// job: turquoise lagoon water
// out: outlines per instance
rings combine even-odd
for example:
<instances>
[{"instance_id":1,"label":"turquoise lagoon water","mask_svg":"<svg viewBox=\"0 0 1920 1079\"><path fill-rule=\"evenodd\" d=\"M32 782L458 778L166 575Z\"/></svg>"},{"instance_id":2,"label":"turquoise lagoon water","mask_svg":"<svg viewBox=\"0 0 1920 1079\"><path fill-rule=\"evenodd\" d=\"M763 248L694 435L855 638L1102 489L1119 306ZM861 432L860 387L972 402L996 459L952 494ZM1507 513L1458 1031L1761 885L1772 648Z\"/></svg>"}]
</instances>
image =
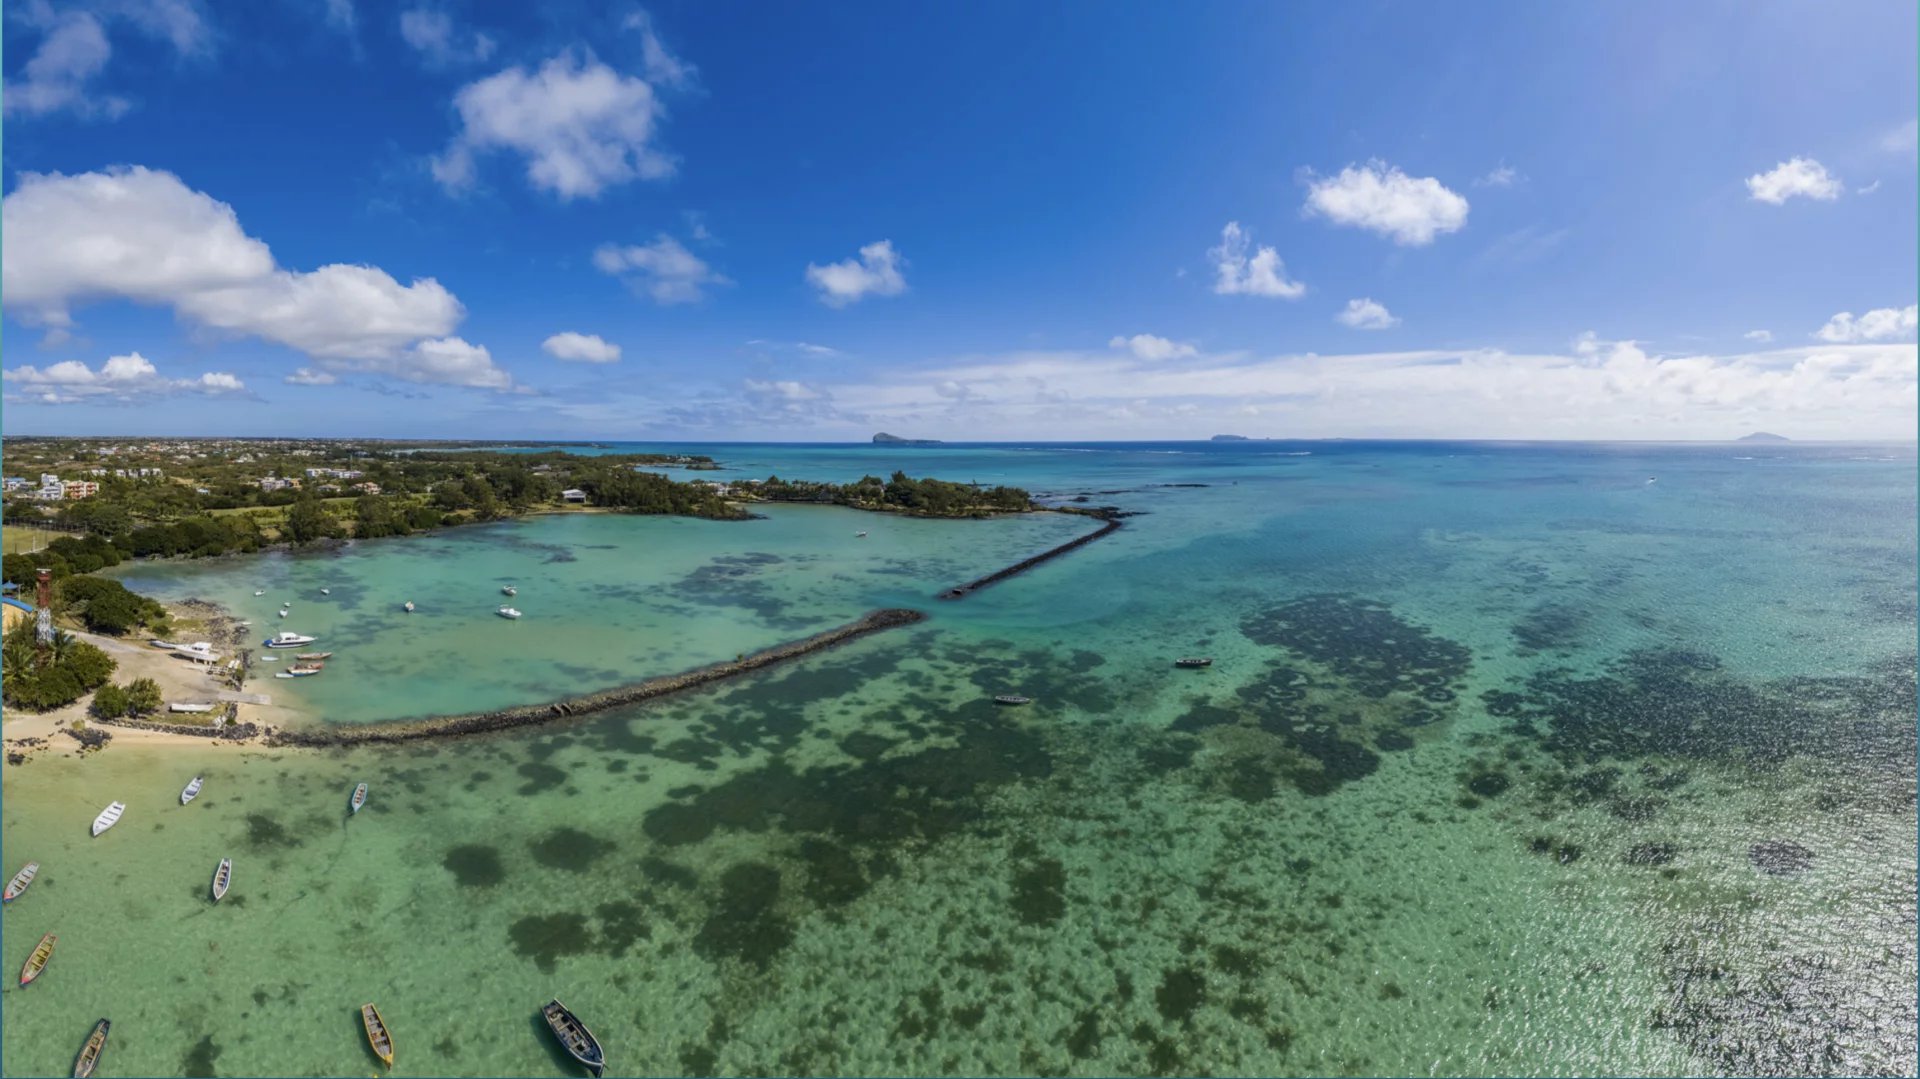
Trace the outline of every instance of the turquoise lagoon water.
<instances>
[{"instance_id":1,"label":"turquoise lagoon water","mask_svg":"<svg viewBox=\"0 0 1920 1079\"><path fill-rule=\"evenodd\" d=\"M7 1074L62 1074L94 1017L116 1022L103 1074L372 1074L354 1008L373 999L395 1030L398 1075L568 1075L532 1022L535 1007L558 994L602 1036L616 1074L1911 1074L1915 1069L1915 457L1912 448L1259 443L927 448L691 446L741 474L843 479L899 468L1135 511L1119 534L955 604L928 595L1085 529L1082 521L911 522L828 509L780 508L749 524L559 516L298 556L134 568L124 579L159 596L214 598L274 629L273 600L342 655L321 679L261 683L312 722L350 723L536 699L710 661L898 603L933 617L717 690L552 727L455 742L322 753L113 748L86 760L48 754L6 773L5 858L46 866L3 923L9 962L59 931L57 959L30 992L7 991L0 1050ZM205 880L222 854L236 858L235 892L210 909ZM130 804L122 825L92 841L85 824L111 798ZM510 579L527 618L511 624L489 614ZM374 801L349 823L344 799L363 778ZM174 796L194 772L209 790L184 810ZM1009 688L1037 698L1024 710L986 703ZM1172 657L1214 655L1212 670L1174 671Z\"/></svg>"}]
</instances>

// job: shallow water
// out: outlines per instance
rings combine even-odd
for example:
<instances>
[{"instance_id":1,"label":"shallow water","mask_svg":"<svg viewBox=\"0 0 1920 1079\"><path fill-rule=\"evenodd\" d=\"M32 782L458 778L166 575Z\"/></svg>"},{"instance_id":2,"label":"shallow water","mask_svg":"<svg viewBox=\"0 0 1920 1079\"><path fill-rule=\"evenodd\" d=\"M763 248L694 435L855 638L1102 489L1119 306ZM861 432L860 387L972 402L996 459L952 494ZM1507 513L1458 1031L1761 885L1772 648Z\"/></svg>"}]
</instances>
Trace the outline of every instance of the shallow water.
<instances>
[{"instance_id":1,"label":"shallow water","mask_svg":"<svg viewBox=\"0 0 1920 1079\"><path fill-rule=\"evenodd\" d=\"M395 1032L398 1074L571 1074L533 1025L537 1005L558 994L603 1038L615 1073L1910 1074L1915 1070L1914 459L1911 449L1261 445L1029 449L695 448L754 473L840 479L901 467L1142 510L1117 535L956 604L927 595L1085 529L1079 521L917 522L798 507L746 525L604 517L552 518L358 546L339 554L135 569L135 588L245 603L267 581L347 664L297 686L323 722L459 710L720 658L897 602L934 617L726 687L552 728L402 749L226 754L116 747L85 761L47 755L6 773L5 859L45 867L3 922L9 963L55 930L61 950L32 990L4 994L6 1074L63 1074L94 1017L116 1023L102 1074L371 1074L356 1007L374 1000ZM206 882L221 855L236 860L234 893L210 908ZM85 825L113 797L129 802L126 820L97 840ZM521 622L492 619L500 579L520 583ZM360 778L374 798L349 822L345 799ZM183 810L177 789L201 771L208 791ZM1010 688L1037 698L1022 710L985 703ZM1172 656L1214 655L1208 671L1173 671Z\"/></svg>"}]
</instances>

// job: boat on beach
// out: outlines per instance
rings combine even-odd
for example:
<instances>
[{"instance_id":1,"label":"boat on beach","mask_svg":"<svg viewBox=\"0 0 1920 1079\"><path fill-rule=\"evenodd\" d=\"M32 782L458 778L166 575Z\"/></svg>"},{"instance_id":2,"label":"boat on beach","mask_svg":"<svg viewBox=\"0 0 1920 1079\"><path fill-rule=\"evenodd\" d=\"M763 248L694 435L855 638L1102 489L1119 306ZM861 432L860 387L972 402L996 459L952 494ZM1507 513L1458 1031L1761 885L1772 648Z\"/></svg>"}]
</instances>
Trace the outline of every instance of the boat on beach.
<instances>
[{"instance_id":1,"label":"boat on beach","mask_svg":"<svg viewBox=\"0 0 1920 1079\"><path fill-rule=\"evenodd\" d=\"M518 619L522 616L522 612L515 608L504 605L497 609L496 614L504 618L511 619Z\"/></svg>"},{"instance_id":2,"label":"boat on beach","mask_svg":"<svg viewBox=\"0 0 1920 1079\"><path fill-rule=\"evenodd\" d=\"M218 903L227 893L230 887L232 872L232 863L230 858L223 858L218 865L212 879L211 886L211 894L213 902Z\"/></svg>"},{"instance_id":3,"label":"boat on beach","mask_svg":"<svg viewBox=\"0 0 1920 1079\"><path fill-rule=\"evenodd\" d=\"M19 985L24 989L42 974L53 953L56 941L56 935L50 933L43 936L21 969Z\"/></svg>"},{"instance_id":4,"label":"boat on beach","mask_svg":"<svg viewBox=\"0 0 1920 1079\"><path fill-rule=\"evenodd\" d=\"M180 797L180 803L184 806L193 800L200 792L203 786L203 777L196 775L182 791Z\"/></svg>"},{"instance_id":5,"label":"boat on beach","mask_svg":"<svg viewBox=\"0 0 1920 1079\"><path fill-rule=\"evenodd\" d=\"M89 1079L93 1074L104 1048L110 1029L110 1022L103 1017L96 1024L75 1061L72 1074L75 1079Z\"/></svg>"},{"instance_id":6,"label":"boat on beach","mask_svg":"<svg viewBox=\"0 0 1920 1079\"><path fill-rule=\"evenodd\" d=\"M39 862L28 862L12 879L6 887L2 901L10 902L19 897L33 881L37 875L39 868Z\"/></svg>"},{"instance_id":7,"label":"boat on beach","mask_svg":"<svg viewBox=\"0 0 1920 1079\"><path fill-rule=\"evenodd\" d=\"M375 1055L380 1058L387 1067L392 1068L394 1061L394 1050L391 1035L377 1009L371 1002L361 1005L361 1014L368 1041Z\"/></svg>"},{"instance_id":8,"label":"boat on beach","mask_svg":"<svg viewBox=\"0 0 1920 1079\"><path fill-rule=\"evenodd\" d=\"M335 652L329 651L315 652L295 653L294 659L301 661L311 661L315 662L327 660L333 656Z\"/></svg>"},{"instance_id":9,"label":"boat on beach","mask_svg":"<svg viewBox=\"0 0 1920 1079\"><path fill-rule=\"evenodd\" d=\"M368 795L368 786L367 782L361 782L355 787L350 800L350 814L357 814L367 801Z\"/></svg>"},{"instance_id":10,"label":"boat on beach","mask_svg":"<svg viewBox=\"0 0 1920 1079\"><path fill-rule=\"evenodd\" d=\"M1032 702L1032 698L1026 696L1010 694L995 695L993 699L995 704L1014 706L1025 705Z\"/></svg>"},{"instance_id":11,"label":"boat on beach","mask_svg":"<svg viewBox=\"0 0 1920 1079\"><path fill-rule=\"evenodd\" d=\"M313 643L318 639L314 636L304 635L289 631L282 631L262 642L266 648L290 648Z\"/></svg>"},{"instance_id":12,"label":"boat on beach","mask_svg":"<svg viewBox=\"0 0 1920 1079\"><path fill-rule=\"evenodd\" d=\"M1187 657L1174 660L1174 665L1179 668L1194 669L1211 667L1213 661L1212 657Z\"/></svg>"},{"instance_id":13,"label":"boat on beach","mask_svg":"<svg viewBox=\"0 0 1920 1079\"><path fill-rule=\"evenodd\" d=\"M596 1079L601 1076L605 1067L604 1052L598 1042L577 1017L556 998L543 1007L542 1015L558 1041L571 1056L589 1070Z\"/></svg>"},{"instance_id":14,"label":"boat on beach","mask_svg":"<svg viewBox=\"0 0 1920 1079\"><path fill-rule=\"evenodd\" d=\"M120 820L125 808L124 803L116 801L111 804L96 817L92 825L92 835L96 837L114 825Z\"/></svg>"}]
</instances>

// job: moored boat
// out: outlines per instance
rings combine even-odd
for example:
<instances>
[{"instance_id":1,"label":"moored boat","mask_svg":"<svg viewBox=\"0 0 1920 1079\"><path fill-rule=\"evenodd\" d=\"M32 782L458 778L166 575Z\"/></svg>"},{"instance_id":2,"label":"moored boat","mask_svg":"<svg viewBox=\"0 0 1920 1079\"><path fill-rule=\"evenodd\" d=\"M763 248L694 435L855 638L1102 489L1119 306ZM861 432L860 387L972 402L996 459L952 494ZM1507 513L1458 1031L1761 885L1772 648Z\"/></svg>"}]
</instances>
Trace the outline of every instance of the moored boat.
<instances>
[{"instance_id":1,"label":"moored boat","mask_svg":"<svg viewBox=\"0 0 1920 1079\"><path fill-rule=\"evenodd\" d=\"M371 1002L361 1005L361 1014L368 1041L375 1055L381 1059L390 1069L394 1062L394 1050L391 1035L377 1009Z\"/></svg>"},{"instance_id":2,"label":"moored boat","mask_svg":"<svg viewBox=\"0 0 1920 1079\"><path fill-rule=\"evenodd\" d=\"M1211 667L1213 661L1211 657L1186 657L1176 659L1174 665L1180 668L1194 669Z\"/></svg>"},{"instance_id":3,"label":"moored boat","mask_svg":"<svg viewBox=\"0 0 1920 1079\"><path fill-rule=\"evenodd\" d=\"M286 618L289 614L289 608L281 608L278 613L279 618Z\"/></svg>"},{"instance_id":4,"label":"moored boat","mask_svg":"<svg viewBox=\"0 0 1920 1079\"><path fill-rule=\"evenodd\" d=\"M403 604L403 610L409 613L415 611L416 607L413 601L408 601Z\"/></svg>"},{"instance_id":5,"label":"moored boat","mask_svg":"<svg viewBox=\"0 0 1920 1079\"><path fill-rule=\"evenodd\" d=\"M185 805L192 801L201 792L203 785L203 777L196 775L182 791L180 797L181 804Z\"/></svg>"},{"instance_id":6,"label":"moored boat","mask_svg":"<svg viewBox=\"0 0 1920 1079\"><path fill-rule=\"evenodd\" d=\"M116 801L112 803L100 814L95 819L92 826L92 835L96 837L111 827L119 821L125 809L124 803Z\"/></svg>"},{"instance_id":7,"label":"moored boat","mask_svg":"<svg viewBox=\"0 0 1920 1079\"><path fill-rule=\"evenodd\" d=\"M856 533L856 538L866 538L870 534L866 531L861 531Z\"/></svg>"},{"instance_id":8,"label":"moored boat","mask_svg":"<svg viewBox=\"0 0 1920 1079\"><path fill-rule=\"evenodd\" d=\"M301 661L311 661L315 662L327 660L335 654L331 651L326 651L322 652L311 652L295 653L294 659Z\"/></svg>"},{"instance_id":9,"label":"moored boat","mask_svg":"<svg viewBox=\"0 0 1920 1079\"><path fill-rule=\"evenodd\" d=\"M19 897L33 881L37 875L39 868L39 862L29 862L11 879L4 892L3 901L10 902Z\"/></svg>"},{"instance_id":10,"label":"moored boat","mask_svg":"<svg viewBox=\"0 0 1920 1079\"><path fill-rule=\"evenodd\" d=\"M260 597L265 595L265 590L257 590L252 594L256 597Z\"/></svg>"},{"instance_id":11,"label":"moored boat","mask_svg":"<svg viewBox=\"0 0 1920 1079\"><path fill-rule=\"evenodd\" d=\"M522 616L522 612L515 608L503 605L495 612L500 616L509 619L518 619Z\"/></svg>"},{"instance_id":12,"label":"moored boat","mask_svg":"<svg viewBox=\"0 0 1920 1079\"><path fill-rule=\"evenodd\" d=\"M281 631L263 642L266 648L290 648L313 643L318 638L289 631Z\"/></svg>"},{"instance_id":13,"label":"moored boat","mask_svg":"<svg viewBox=\"0 0 1920 1079\"><path fill-rule=\"evenodd\" d=\"M223 858L217 867L211 883L211 893L213 902L218 903L227 893L230 887L232 874L232 863L230 858Z\"/></svg>"},{"instance_id":14,"label":"moored boat","mask_svg":"<svg viewBox=\"0 0 1920 1079\"><path fill-rule=\"evenodd\" d=\"M355 787L350 800L350 814L356 814L366 803L368 796L368 783L362 782Z\"/></svg>"},{"instance_id":15,"label":"moored boat","mask_svg":"<svg viewBox=\"0 0 1920 1079\"><path fill-rule=\"evenodd\" d=\"M993 698L994 703L1002 705L1023 705L1031 703L1032 698L1024 696L1011 694L997 695Z\"/></svg>"},{"instance_id":16,"label":"moored boat","mask_svg":"<svg viewBox=\"0 0 1920 1079\"><path fill-rule=\"evenodd\" d=\"M319 592L323 595L330 595L330 589L326 588L321 588Z\"/></svg>"},{"instance_id":17,"label":"moored boat","mask_svg":"<svg viewBox=\"0 0 1920 1079\"><path fill-rule=\"evenodd\" d=\"M510 585L505 585L501 590L503 594L510 597L517 596L517 587Z\"/></svg>"},{"instance_id":18,"label":"moored boat","mask_svg":"<svg viewBox=\"0 0 1920 1079\"><path fill-rule=\"evenodd\" d=\"M42 974L53 953L57 937L50 933L43 936L23 966L21 971L19 984L24 988L30 984Z\"/></svg>"},{"instance_id":19,"label":"moored boat","mask_svg":"<svg viewBox=\"0 0 1920 1079\"><path fill-rule=\"evenodd\" d=\"M93 1074L104 1048L110 1029L110 1022L103 1017L96 1024L75 1061L72 1074L75 1079L89 1079Z\"/></svg>"},{"instance_id":20,"label":"moored boat","mask_svg":"<svg viewBox=\"0 0 1920 1079\"><path fill-rule=\"evenodd\" d=\"M312 676L322 672L322 665L293 665L286 670L276 673L275 678L295 678Z\"/></svg>"},{"instance_id":21,"label":"moored boat","mask_svg":"<svg viewBox=\"0 0 1920 1079\"><path fill-rule=\"evenodd\" d=\"M604 1052L598 1042L577 1017L558 1000L554 999L542 1008L542 1015L562 1047L596 1077L601 1076L605 1066Z\"/></svg>"}]
</instances>

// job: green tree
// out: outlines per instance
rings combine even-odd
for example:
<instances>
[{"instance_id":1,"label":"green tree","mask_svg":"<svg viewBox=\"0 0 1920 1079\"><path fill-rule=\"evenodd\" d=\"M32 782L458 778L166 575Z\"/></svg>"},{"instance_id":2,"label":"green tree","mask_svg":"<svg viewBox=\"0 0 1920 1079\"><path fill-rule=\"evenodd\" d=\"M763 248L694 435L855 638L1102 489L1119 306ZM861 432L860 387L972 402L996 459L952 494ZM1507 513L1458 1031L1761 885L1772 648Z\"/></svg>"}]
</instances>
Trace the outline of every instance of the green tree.
<instances>
[{"instance_id":1,"label":"green tree","mask_svg":"<svg viewBox=\"0 0 1920 1079\"><path fill-rule=\"evenodd\" d=\"M0 639L0 697L6 705L34 712L41 712L66 705L107 682L115 666L114 661L100 649L63 633L56 633L51 649L51 662L42 667L37 661L37 646L33 623L23 622Z\"/></svg>"},{"instance_id":2,"label":"green tree","mask_svg":"<svg viewBox=\"0 0 1920 1079\"><path fill-rule=\"evenodd\" d=\"M121 718L129 713L129 696L127 690L115 684L108 683L97 690L88 710L97 718L108 719Z\"/></svg>"},{"instance_id":3,"label":"green tree","mask_svg":"<svg viewBox=\"0 0 1920 1079\"><path fill-rule=\"evenodd\" d=\"M126 714L139 717L151 715L160 711L164 704L162 693L157 683L152 678L140 678L132 681L126 688Z\"/></svg>"},{"instance_id":4,"label":"green tree","mask_svg":"<svg viewBox=\"0 0 1920 1079\"><path fill-rule=\"evenodd\" d=\"M295 502L289 511L283 529L286 539L295 544L303 544L330 537L336 534L334 522L317 497L309 495Z\"/></svg>"}]
</instances>

